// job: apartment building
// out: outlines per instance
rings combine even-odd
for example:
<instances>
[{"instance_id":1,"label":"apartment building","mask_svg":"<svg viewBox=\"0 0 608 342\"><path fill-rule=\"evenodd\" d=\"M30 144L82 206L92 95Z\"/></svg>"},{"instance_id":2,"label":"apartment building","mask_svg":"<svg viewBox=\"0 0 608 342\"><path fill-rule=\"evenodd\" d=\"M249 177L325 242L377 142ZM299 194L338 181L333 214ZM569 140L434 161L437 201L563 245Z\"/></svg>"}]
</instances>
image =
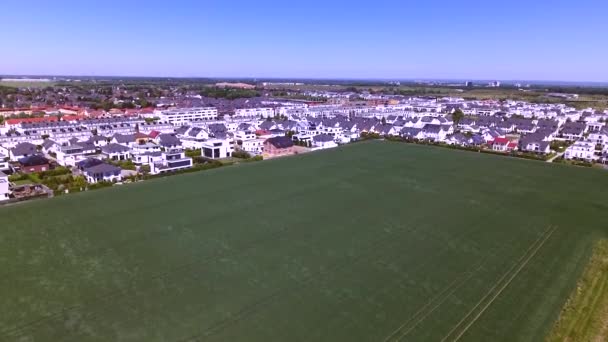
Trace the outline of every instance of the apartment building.
<instances>
[{"instance_id":1,"label":"apartment building","mask_svg":"<svg viewBox=\"0 0 608 342\"><path fill-rule=\"evenodd\" d=\"M193 121L206 120L204 121L218 120L218 110L214 107L199 107L197 108L181 108L155 111L155 115L160 118L161 121L170 123L173 125L182 125L187 124Z\"/></svg>"}]
</instances>

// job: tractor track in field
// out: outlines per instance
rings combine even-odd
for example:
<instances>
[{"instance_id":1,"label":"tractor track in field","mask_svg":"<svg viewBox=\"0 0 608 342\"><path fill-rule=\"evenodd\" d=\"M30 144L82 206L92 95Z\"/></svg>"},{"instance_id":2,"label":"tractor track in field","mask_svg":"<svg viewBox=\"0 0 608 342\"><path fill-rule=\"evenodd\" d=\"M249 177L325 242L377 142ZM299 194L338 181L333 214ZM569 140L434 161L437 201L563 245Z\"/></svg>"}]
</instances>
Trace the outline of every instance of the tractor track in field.
<instances>
[{"instance_id":1,"label":"tractor track in field","mask_svg":"<svg viewBox=\"0 0 608 342\"><path fill-rule=\"evenodd\" d=\"M451 341L458 341L468 330L483 314L516 277L521 271L535 256L557 229L555 226L550 226L538 239L534 241L530 247L525 252L519 260L504 273L483 297L477 303L448 333L440 342L449 341L451 336L455 334L464 323L481 307L481 309L472 317L471 321L460 330Z\"/></svg>"},{"instance_id":2,"label":"tractor track in field","mask_svg":"<svg viewBox=\"0 0 608 342\"><path fill-rule=\"evenodd\" d=\"M383 342L387 342L398 336L397 340L398 340L410 333L418 324L431 314L449 298L449 297L469 280L471 279L473 275L483 267L484 262L480 262L470 269L460 275L444 288L422 307L411 317L383 340ZM406 330L402 332L403 328L407 328Z\"/></svg>"}]
</instances>

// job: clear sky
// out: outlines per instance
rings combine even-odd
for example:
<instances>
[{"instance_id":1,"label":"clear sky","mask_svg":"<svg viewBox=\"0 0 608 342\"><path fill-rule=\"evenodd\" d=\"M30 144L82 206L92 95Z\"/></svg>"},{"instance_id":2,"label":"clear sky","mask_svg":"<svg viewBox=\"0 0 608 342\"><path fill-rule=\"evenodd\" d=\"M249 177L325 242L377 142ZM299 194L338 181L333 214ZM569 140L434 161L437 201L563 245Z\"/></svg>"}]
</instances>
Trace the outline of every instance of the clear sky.
<instances>
[{"instance_id":1,"label":"clear sky","mask_svg":"<svg viewBox=\"0 0 608 342\"><path fill-rule=\"evenodd\" d=\"M33 0L3 0L0 6L0 74L111 75L140 76L215 77L412 78L593 81L608 81L608 0L486 0L354 1L310 0L276 1L256 0L144 1L90 0L66 1Z\"/></svg>"}]
</instances>

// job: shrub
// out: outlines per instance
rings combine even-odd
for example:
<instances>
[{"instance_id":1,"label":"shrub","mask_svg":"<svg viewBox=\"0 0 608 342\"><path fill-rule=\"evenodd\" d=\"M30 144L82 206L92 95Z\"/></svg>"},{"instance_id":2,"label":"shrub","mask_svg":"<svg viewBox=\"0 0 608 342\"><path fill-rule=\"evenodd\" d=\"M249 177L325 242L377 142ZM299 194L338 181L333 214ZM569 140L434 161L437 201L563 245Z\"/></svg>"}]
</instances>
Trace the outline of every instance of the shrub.
<instances>
[{"instance_id":1,"label":"shrub","mask_svg":"<svg viewBox=\"0 0 608 342\"><path fill-rule=\"evenodd\" d=\"M201 150L199 149L194 150L190 149L186 149L185 151L185 155L192 158L201 156Z\"/></svg>"},{"instance_id":2,"label":"shrub","mask_svg":"<svg viewBox=\"0 0 608 342\"><path fill-rule=\"evenodd\" d=\"M247 159L251 158L251 156L248 152L241 150L237 150L232 153L232 157L237 158L243 159Z\"/></svg>"}]
</instances>

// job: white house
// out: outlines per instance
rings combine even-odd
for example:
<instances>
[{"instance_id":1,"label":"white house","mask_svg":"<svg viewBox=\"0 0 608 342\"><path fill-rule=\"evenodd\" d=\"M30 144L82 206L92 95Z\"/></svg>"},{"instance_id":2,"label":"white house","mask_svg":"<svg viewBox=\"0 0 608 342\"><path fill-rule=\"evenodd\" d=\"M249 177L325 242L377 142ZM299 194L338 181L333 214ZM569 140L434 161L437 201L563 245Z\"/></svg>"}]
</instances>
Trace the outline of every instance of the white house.
<instances>
[{"instance_id":1,"label":"white house","mask_svg":"<svg viewBox=\"0 0 608 342\"><path fill-rule=\"evenodd\" d=\"M327 134L321 134L314 136L312 139L312 144L313 148L318 149L324 149L336 147L338 146L333 137Z\"/></svg>"},{"instance_id":2,"label":"white house","mask_svg":"<svg viewBox=\"0 0 608 342\"><path fill-rule=\"evenodd\" d=\"M106 158L114 160L126 160L130 159L131 155L131 150L126 146L114 143L109 144L101 148L102 153Z\"/></svg>"},{"instance_id":3,"label":"white house","mask_svg":"<svg viewBox=\"0 0 608 342\"><path fill-rule=\"evenodd\" d=\"M260 139L256 138L256 139L242 141L240 145L238 145L242 150L254 155L262 154L263 150L263 144L266 139Z\"/></svg>"},{"instance_id":4,"label":"white house","mask_svg":"<svg viewBox=\"0 0 608 342\"><path fill-rule=\"evenodd\" d=\"M608 128L604 127L599 131L591 132L589 133L588 140L597 144L606 145L608 145Z\"/></svg>"},{"instance_id":5,"label":"white house","mask_svg":"<svg viewBox=\"0 0 608 342\"><path fill-rule=\"evenodd\" d=\"M165 151L161 153L160 161L156 161L149 164L150 166L150 174L157 174L176 171L193 167L193 162L192 158L186 157L184 151L180 149L171 150Z\"/></svg>"},{"instance_id":6,"label":"white house","mask_svg":"<svg viewBox=\"0 0 608 342\"><path fill-rule=\"evenodd\" d=\"M122 180L121 169L115 166L106 163L102 163L97 165L87 168L83 170L83 174L89 183L93 184L104 181L107 182L118 182Z\"/></svg>"},{"instance_id":7,"label":"white house","mask_svg":"<svg viewBox=\"0 0 608 342\"><path fill-rule=\"evenodd\" d=\"M78 161L85 159L83 147L78 145L70 145L68 146L60 146L56 151L56 157L57 163L63 166L75 166Z\"/></svg>"},{"instance_id":8,"label":"white house","mask_svg":"<svg viewBox=\"0 0 608 342\"><path fill-rule=\"evenodd\" d=\"M208 130L200 127L191 127L182 134L178 134L178 138L180 139L182 144L184 148L195 149L201 149L205 141L210 138L210 134Z\"/></svg>"},{"instance_id":9,"label":"white house","mask_svg":"<svg viewBox=\"0 0 608 342\"><path fill-rule=\"evenodd\" d=\"M154 163L158 163L162 162L162 152L158 151L159 152L149 152L138 154L133 155L132 159L134 164L141 165L148 165Z\"/></svg>"},{"instance_id":10,"label":"white house","mask_svg":"<svg viewBox=\"0 0 608 342\"><path fill-rule=\"evenodd\" d=\"M227 139L211 139L202 143L201 154L202 156L207 158L216 159L230 157L233 150L233 148Z\"/></svg>"},{"instance_id":11,"label":"white house","mask_svg":"<svg viewBox=\"0 0 608 342\"><path fill-rule=\"evenodd\" d=\"M27 157L33 155L37 153L37 150L36 145L32 144L28 142L23 142L18 144L13 148L8 150L10 159L11 161L15 162L22 158Z\"/></svg>"},{"instance_id":12,"label":"white house","mask_svg":"<svg viewBox=\"0 0 608 342\"><path fill-rule=\"evenodd\" d=\"M8 200L9 198L10 191L9 190L9 183L8 176L2 172L0 170L0 201Z\"/></svg>"},{"instance_id":13,"label":"white house","mask_svg":"<svg viewBox=\"0 0 608 342\"><path fill-rule=\"evenodd\" d=\"M583 140L579 140L572 145L567 148L564 154L564 159L579 159L589 161L593 161L597 158L595 154L595 143L588 141Z\"/></svg>"}]
</instances>

